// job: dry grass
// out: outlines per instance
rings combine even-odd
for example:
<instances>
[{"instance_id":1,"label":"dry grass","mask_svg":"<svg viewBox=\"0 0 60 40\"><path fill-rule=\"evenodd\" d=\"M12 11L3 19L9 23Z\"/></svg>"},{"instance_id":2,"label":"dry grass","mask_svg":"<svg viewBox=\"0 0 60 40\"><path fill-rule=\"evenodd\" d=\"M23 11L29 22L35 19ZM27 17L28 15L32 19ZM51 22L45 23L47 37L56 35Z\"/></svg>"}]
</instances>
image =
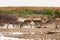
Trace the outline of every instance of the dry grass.
<instances>
[{"instance_id":1,"label":"dry grass","mask_svg":"<svg viewBox=\"0 0 60 40\"><path fill-rule=\"evenodd\" d=\"M27 6L24 6L20 7L0 7L0 10L17 10L15 9L24 10L25 9L36 10L48 9L53 10L60 10L60 7L39 7Z\"/></svg>"}]
</instances>

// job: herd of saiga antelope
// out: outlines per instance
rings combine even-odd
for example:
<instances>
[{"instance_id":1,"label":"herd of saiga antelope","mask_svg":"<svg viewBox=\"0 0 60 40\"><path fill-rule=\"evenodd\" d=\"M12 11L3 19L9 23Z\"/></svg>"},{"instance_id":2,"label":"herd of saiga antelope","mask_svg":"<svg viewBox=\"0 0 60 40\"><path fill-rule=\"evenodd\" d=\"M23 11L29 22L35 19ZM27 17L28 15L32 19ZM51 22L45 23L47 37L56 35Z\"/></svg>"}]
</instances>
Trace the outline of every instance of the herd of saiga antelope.
<instances>
[{"instance_id":1,"label":"herd of saiga antelope","mask_svg":"<svg viewBox=\"0 0 60 40\"><path fill-rule=\"evenodd\" d=\"M48 24L51 24L52 22L56 22L56 19L59 19L54 17L50 19L48 19L48 17L30 17L30 16L23 17L23 19L24 21L19 21L17 16L11 15L10 14L0 14L0 25L4 25L7 24L7 29L9 27L9 24L12 24L14 28L14 26L16 26L21 28L23 25L30 25L32 29L32 22L34 22L35 25L36 26L36 28L41 28L43 25L46 25L46 24L48 25ZM44 26L44 28L47 28L47 26ZM57 28L57 25L56 26L55 28ZM60 21L60 20L57 20L57 21ZM57 24L57 23L56 24Z\"/></svg>"}]
</instances>

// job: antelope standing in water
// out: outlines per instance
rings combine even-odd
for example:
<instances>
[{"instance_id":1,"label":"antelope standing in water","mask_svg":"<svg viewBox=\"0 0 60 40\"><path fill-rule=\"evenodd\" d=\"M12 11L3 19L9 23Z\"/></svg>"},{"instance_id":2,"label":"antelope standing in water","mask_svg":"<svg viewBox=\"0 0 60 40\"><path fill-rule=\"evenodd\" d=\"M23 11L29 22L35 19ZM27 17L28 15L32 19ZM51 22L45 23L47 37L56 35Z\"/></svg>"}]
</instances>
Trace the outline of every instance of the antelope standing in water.
<instances>
[{"instance_id":1,"label":"antelope standing in water","mask_svg":"<svg viewBox=\"0 0 60 40\"><path fill-rule=\"evenodd\" d=\"M32 28L33 20L32 22L32 17L31 16L27 16L23 18L25 18L25 19L23 23L23 25L26 25L27 27L28 28ZM28 27L29 26L31 27Z\"/></svg>"},{"instance_id":2,"label":"antelope standing in water","mask_svg":"<svg viewBox=\"0 0 60 40\"><path fill-rule=\"evenodd\" d=\"M46 23L48 19L49 18L45 17L37 16L39 17L35 17L34 16L33 21L37 27L37 28L46 27Z\"/></svg>"},{"instance_id":3,"label":"antelope standing in water","mask_svg":"<svg viewBox=\"0 0 60 40\"><path fill-rule=\"evenodd\" d=\"M6 24L7 29L9 25L9 21L5 20L4 20L0 22L0 26L1 25L5 26Z\"/></svg>"},{"instance_id":4,"label":"antelope standing in water","mask_svg":"<svg viewBox=\"0 0 60 40\"><path fill-rule=\"evenodd\" d=\"M23 22L21 21L15 21L10 23L14 26L12 27L15 27L21 28L23 26Z\"/></svg>"},{"instance_id":5,"label":"antelope standing in water","mask_svg":"<svg viewBox=\"0 0 60 40\"><path fill-rule=\"evenodd\" d=\"M42 24L43 26L41 27L46 28L47 28L47 25L48 17L44 16L40 19L42 20Z\"/></svg>"},{"instance_id":6,"label":"antelope standing in water","mask_svg":"<svg viewBox=\"0 0 60 40\"><path fill-rule=\"evenodd\" d=\"M35 24L36 29L37 28L41 28L42 26L42 22L40 17L33 17L33 21Z\"/></svg>"},{"instance_id":7,"label":"antelope standing in water","mask_svg":"<svg viewBox=\"0 0 60 40\"><path fill-rule=\"evenodd\" d=\"M60 18L55 18L55 25L56 27L54 28L60 28Z\"/></svg>"},{"instance_id":8,"label":"antelope standing in water","mask_svg":"<svg viewBox=\"0 0 60 40\"><path fill-rule=\"evenodd\" d=\"M11 25L11 22L16 21L18 21L17 16L12 15L14 16L6 14L0 14L0 21L1 23L0 24L4 24L3 25L7 24L8 26L7 25L7 29L10 23Z\"/></svg>"}]
</instances>

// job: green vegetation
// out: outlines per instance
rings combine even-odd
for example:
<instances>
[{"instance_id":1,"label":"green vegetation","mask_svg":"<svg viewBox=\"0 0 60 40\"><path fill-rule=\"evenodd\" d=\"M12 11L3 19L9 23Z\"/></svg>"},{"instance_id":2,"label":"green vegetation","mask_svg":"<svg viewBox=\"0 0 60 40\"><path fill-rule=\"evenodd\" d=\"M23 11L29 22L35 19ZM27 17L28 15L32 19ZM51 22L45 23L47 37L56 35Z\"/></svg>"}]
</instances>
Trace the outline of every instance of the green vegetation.
<instances>
[{"instance_id":1,"label":"green vegetation","mask_svg":"<svg viewBox=\"0 0 60 40\"><path fill-rule=\"evenodd\" d=\"M24 17L24 16L40 16L40 15L43 15L49 17L50 18L56 15L56 18L57 16L60 17L60 10L47 10L47 9L44 9L44 10L28 10L28 9L25 9L25 10L18 10L18 9L17 10L0 10L0 13L4 13L4 14L18 14L19 17ZM59 16L58 15L59 15Z\"/></svg>"}]
</instances>

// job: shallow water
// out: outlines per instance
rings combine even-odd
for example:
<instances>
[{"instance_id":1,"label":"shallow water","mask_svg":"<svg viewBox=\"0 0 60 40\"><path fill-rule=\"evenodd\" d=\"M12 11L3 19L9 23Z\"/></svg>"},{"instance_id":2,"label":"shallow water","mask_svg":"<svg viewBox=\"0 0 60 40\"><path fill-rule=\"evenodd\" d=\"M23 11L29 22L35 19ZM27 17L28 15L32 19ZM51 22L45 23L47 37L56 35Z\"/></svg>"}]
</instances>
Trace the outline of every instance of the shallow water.
<instances>
[{"instance_id":1,"label":"shallow water","mask_svg":"<svg viewBox=\"0 0 60 40\"><path fill-rule=\"evenodd\" d=\"M21 38L21 39L18 38L13 38L13 37L6 37L4 36L5 34L4 33L0 33L0 40L56 40L56 39L45 39L43 38L43 39L40 39L38 38L36 39L35 37L34 39L31 38L30 39L24 39L24 38ZM12 34L20 34L20 33L17 32L13 32L13 33L11 32L10 34L12 33ZM60 40L59 38L58 40ZM21 34L22 34L22 33Z\"/></svg>"},{"instance_id":2,"label":"shallow water","mask_svg":"<svg viewBox=\"0 0 60 40\"><path fill-rule=\"evenodd\" d=\"M0 40L19 40L21 39L17 38L5 37L1 32L0 35Z\"/></svg>"},{"instance_id":3,"label":"shallow water","mask_svg":"<svg viewBox=\"0 0 60 40\"><path fill-rule=\"evenodd\" d=\"M57 40L55 39L37 39L39 38L35 39L22 39L24 38L20 39L18 38L14 38L8 37L0 36L0 40Z\"/></svg>"},{"instance_id":4,"label":"shallow water","mask_svg":"<svg viewBox=\"0 0 60 40\"><path fill-rule=\"evenodd\" d=\"M35 40L33 39L25 39L21 38L21 39L18 38L6 37L2 35L0 35L0 40Z\"/></svg>"},{"instance_id":5,"label":"shallow water","mask_svg":"<svg viewBox=\"0 0 60 40\"><path fill-rule=\"evenodd\" d=\"M50 39L37 39L39 38L35 39L22 39L24 38L20 39L18 38L6 37L4 36L5 34L0 33L0 40L52 40ZM11 34L22 34L24 33L14 32ZM30 24L29 26L24 26L24 28L30 28ZM9 28L14 28L10 23ZM5 27L0 27L1 28L8 28L6 26L8 25L3 26ZM32 28L34 28L34 25L32 25ZM56 39L51 39L54 40ZM33 32L32 34L34 34ZM15 26L15 28L16 28L16 27ZM5 33L6 33L6 32L5 31ZM11 32L10 31L10 33L11 33ZM59 40L60 40L60 39L59 38Z\"/></svg>"},{"instance_id":6,"label":"shallow water","mask_svg":"<svg viewBox=\"0 0 60 40\"><path fill-rule=\"evenodd\" d=\"M7 34L7 32L6 32L1 33L0 31L0 40L35 40L33 39L23 39L22 37L22 39L9 37L7 37L3 36ZM16 32L9 32L9 34L22 34L24 33ZM7 28L7 23L6 25L2 27L1 25L0 28ZM16 28L14 27L10 24L9 23L9 28ZM30 28L30 26L24 26L24 28ZM34 34L33 32L32 34ZM34 27L34 26L33 25L33 27Z\"/></svg>"}]
</instances>

